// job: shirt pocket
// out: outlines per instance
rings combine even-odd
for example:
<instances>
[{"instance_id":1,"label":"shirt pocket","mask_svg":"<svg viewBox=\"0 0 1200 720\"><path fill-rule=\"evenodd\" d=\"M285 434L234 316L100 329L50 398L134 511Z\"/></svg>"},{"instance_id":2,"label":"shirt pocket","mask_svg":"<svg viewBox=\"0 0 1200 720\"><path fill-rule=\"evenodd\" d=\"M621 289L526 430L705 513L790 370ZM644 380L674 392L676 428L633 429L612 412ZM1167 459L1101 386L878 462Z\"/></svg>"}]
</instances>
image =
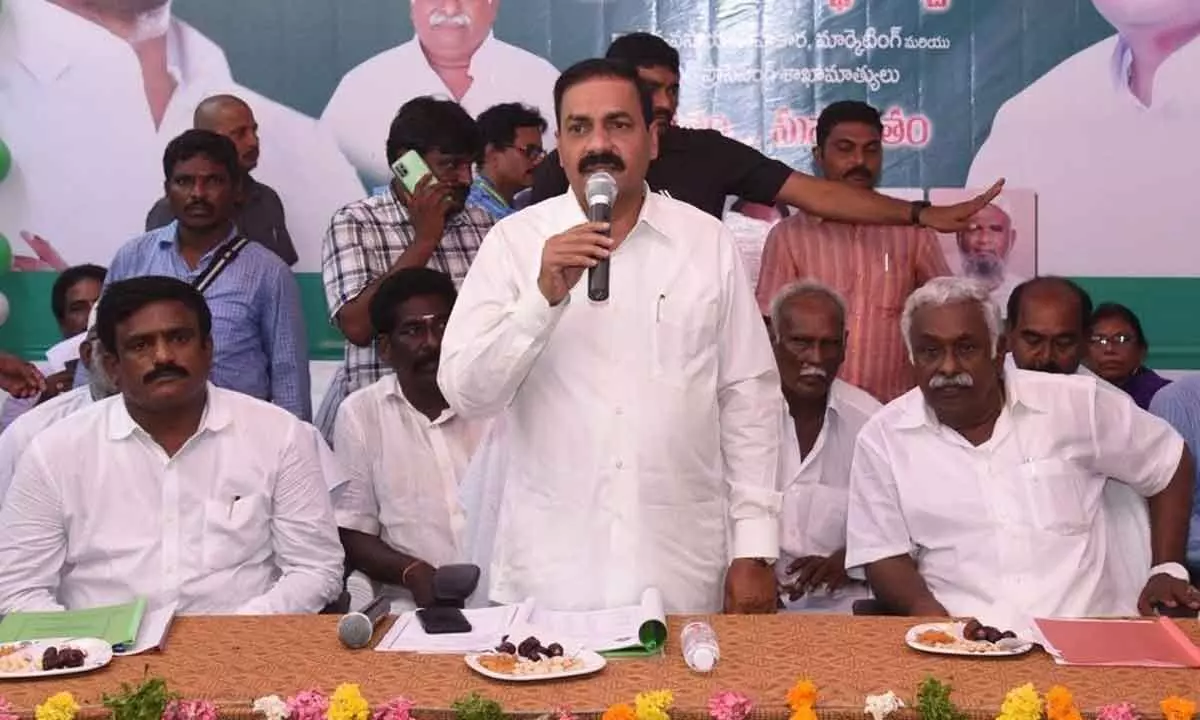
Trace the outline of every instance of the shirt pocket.
<instances>
[{"instance_id":1,"label":"shirt pocket","mask_svg":"<svg viewBox=\"0 0 1200 720\"><path fill-rule=\"evenodd\" d=\"M686 388L702 376L703 370L709 365L715 363L717 347L715 343L715 324L707 307L701 300L687 308L681 300L673 300L661 295L656 306L653 327L653 376L661 384L677 388Z\"/></svg>"},{"instance_id":2,"label":"shirt pocket","mask_svg":"<svg viewBox=\"0 0 1200 720\"><path fill-rule=\"evenodd\" d=\"M243 495L206 500L205 531L203 542L203 555L204 567L209 570L219 570L236 567L257 558L264 558L270 555L271 498L262 494Z\"/></svg>"},{"instance_id":3,"label":"shirt pocket","mask_svg":"<svg viewBox=\"0 0 1200 720\"><path fill-rule=\"evenodd\" d=\"M1019 466L1014 478L1017 496L1023 504L1024 522L1033 526L1035 530L1061 535L1079 535L1089 532L1091 516L1087 509L1083 484L1088 475L1084 470L1067 461L1053 459L1030 460Z\"/></svg>"}]
</instances>

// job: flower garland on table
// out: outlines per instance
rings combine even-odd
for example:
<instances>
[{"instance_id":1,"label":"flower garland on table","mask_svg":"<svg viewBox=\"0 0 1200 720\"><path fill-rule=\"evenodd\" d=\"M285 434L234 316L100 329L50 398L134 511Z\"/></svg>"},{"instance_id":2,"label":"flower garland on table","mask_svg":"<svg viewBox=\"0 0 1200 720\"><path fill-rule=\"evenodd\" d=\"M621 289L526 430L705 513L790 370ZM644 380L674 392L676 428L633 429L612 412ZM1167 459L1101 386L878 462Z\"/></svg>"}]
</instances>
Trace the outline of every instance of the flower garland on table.
<instances>
[{"instance_id":1,"label":"flower garland on table","mask_svg":"<svg viewBox=\"0 0 1200 720\"><path fill-rule=\"evenodd\" d=\"M359 684L346 683L338 686L330 697L313 688L283 699L276 695L261 696L252 702L253 712L264 720L413 720L414 702L402 695L373 708L361 692ZM170 692L162 678L151 678L136 686L123 684L120 693L102 695L102 703L112 714L113 720L218 720L219 710L210 700L183 699ZM1031 682L1011 689L1004 698L997 720L1084 720L1070 690L1060 685L1052 686L1042 697ZM640 692L631 703L616 703L605 710L601 720L669 720L675 697L669 689ZM921 720L966 720L966 716L950 699L952 687L930 676L918 686L915 709ZM747 720L755 707L752 699L738 692L721 691L709 698L707 707L711 720ZM457 720L504 720L504 712L499 703L474 692L451 704ZM801 679L785 695L791 720L817 720L815 708L819 690L811 680ZM59 692L35 706L35 720L75 720L81 708L69 692ZM906 704L893 691L867 696L863 714L874 720L883 720ZM1185 697L1171 696L1160 701L1159 708L1165 720L1194 720L1198 703ZM1098 708L1096 720L1142 720L1134 705L1125 701ZM558 708L536 720L578 720L569 709ZM0 696L0 720L19 720L19 716L7 700Z\"/></svg>"}]
</instances>

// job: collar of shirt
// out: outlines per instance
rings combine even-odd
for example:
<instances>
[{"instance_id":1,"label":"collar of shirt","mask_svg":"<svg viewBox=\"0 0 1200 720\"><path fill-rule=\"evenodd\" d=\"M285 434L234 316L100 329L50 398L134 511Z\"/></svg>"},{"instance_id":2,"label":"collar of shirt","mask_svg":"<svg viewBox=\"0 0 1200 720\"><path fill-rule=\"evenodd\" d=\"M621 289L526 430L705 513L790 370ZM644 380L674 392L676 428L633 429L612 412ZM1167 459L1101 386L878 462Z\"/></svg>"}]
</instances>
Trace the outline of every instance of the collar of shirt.
<instances>
[{"instance_id":1,"label":"collar of shirt","mask_svg":"<svg viewBox=\"0 0 1200 720\"><path fill-rule=\"evenodd\" d=\"M638 218L630 232L630 236L644 225L656 236L665 241L671 241L658 208L660 196L652 191L647 183L643 182L644 200L640 209ZM556 215L560 220L564 227L571 227L589 221L584 209L579 203L573 190L570 188L560 197Z\"/></svg>"},{"instance_id":2,"label":"collar of shirt","mask_svg":"<svg viewBox=\"0 0 1200 720\"><path fill-rule=\"evenodd\" d=\"M232 421L232 414L221 398L221 394L213 392L214 386L208 382L206 405L197 431L192 437L197 437L206 431L217 432L227 427ZM109 440L125 440L136 433L145 434L145 432L130 415L124 401L120 399L109 403L107 424L109 431Z\"/></svg>"},{"instance_id":3,"label":"collar of shirt","mask_svg":"<svg viewBox=\"0 0 1200 720\"><path fill-rule=\"evenodd\" d=\"M1006 358L1004 373L1005 407L1011 412L1020 407L1039 413L1048 412L1049 408L1037 395L1025 387L1022 379L1028 372L1009 365ZM904 404L902 410L895 423L896 428L909 430L924 427L936 429L942 426L925 401L921 388L917 387L896 401Z\"/></svg>"},{"instance_id":4,"label":"collar of shirt","mask_svg":"<svg viewBox=\"0 0 1200 720\"><path fill-rule=\"evenodd\" d=\"M110 51L114 44L124 42L98 25L52 3L41 0L8 0L0 13L0 57L6 58L10 55L41 83L48 84L54 81L77 61L84 62L93 51Z\"/></svg>"},{"instance_id":5,"label":"collar of shirt","mask_svg":"<svg viewBox=\"0 0 1200 720\"><path fill-rule=\"evenodd\" d=\"M179 85L173 98L186 93L186 86L202 83L206 85L219 84L231 84L233 79L226 55L219 46L186 23L172 18L167 36L167 61L168 71Z\"/></svg>"},{"instance_id":6,"label":"collar of shirt","mask_svg":"<svg viewBox=\"0 0 1200 720\"><path fill-rule=\"evenodd\" d=\"M503 198L490 180L481 173L476 173L469 192L467 203L480 208L489 213L494 218L498 220L512 213L513 209Z\"/></svg>"},{"instance_id":7,"label":"collar of shirt","mask_svg":"<svg viewBox=\"0 0 1200 720\"><path fill-rule=\"evenodd\" d=\"M162 250L173 250L182 257L178 244L178 219L158 231L157 232L157 247ZM199 266L203 266L216 252L239 234L238 228L234 224L225 239L215 245L201 257Z\"/></svg>"},{"instance_id":8,"label":"collar of shirt","mask_svg":"<svg viewBox=\"0 0 1200 720\"><path fill-rule=\"evenodd\" d=\"M441 92L433 94L443 99L453 99L452 94L430 63L418 38L415 34L412 39L400 47L400 57L410 74L406 81L407 85L428 86L440 88ZM474 81L483 76L490 76L496 68L495 60L500 46L500 41L496 40L493 33L489 33L483 42L471 57L468 74Z\"/></svg>"},{"instance_id":9,"label":"collar of shirt","mask_svg":"<svg viewBox=\"0 0 1200 720\"><path fill-rule=\"evenodd\" d=\"M452 421L457 415L449 408L444 409L438 418L431 421L408 401L394 372L389 378L386 395L407 408L417 417L421 418L429 427L435 427Z\"/></svg>"},{"instance_id":10,"label":"collar of shirt","mask_svg":"<svg viewBox=\"0 0 1200 720\"><path fill-rule=\"evenodd\" d=\"M1153 106L1145 106L1132 92L1130 85L1134 59L1132 49L1123 37L1118 36L1110 64L1113 88L1141 108L1147 110L1160 105L1174 96L1192 96L1195 83L1193 70L1200 69L1200 37L1195 38L1166 57L1155 73L1153 85Z\"/></svg>"}]
</instances>

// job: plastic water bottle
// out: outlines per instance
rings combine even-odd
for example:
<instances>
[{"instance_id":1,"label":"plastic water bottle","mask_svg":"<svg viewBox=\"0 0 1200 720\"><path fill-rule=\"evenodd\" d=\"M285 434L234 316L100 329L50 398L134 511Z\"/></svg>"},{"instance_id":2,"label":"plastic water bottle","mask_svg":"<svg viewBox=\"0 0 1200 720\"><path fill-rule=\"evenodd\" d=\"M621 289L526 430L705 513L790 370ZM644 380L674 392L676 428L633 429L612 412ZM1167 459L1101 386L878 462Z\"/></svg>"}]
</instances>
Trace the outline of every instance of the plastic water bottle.
<instances>
[{"instance_id":1,"label":"plastic water bottle","mask_svg":"<svg viewBox=\"0 0 1200 720\"><path fill-rule=\"evenodd\" d=\"M693 621L684 626L681 635L682 650L686 664L694 671L705 673L712 671L719 657L719 648L715 631L706 621Z\"/></svg>"}]
</instances>

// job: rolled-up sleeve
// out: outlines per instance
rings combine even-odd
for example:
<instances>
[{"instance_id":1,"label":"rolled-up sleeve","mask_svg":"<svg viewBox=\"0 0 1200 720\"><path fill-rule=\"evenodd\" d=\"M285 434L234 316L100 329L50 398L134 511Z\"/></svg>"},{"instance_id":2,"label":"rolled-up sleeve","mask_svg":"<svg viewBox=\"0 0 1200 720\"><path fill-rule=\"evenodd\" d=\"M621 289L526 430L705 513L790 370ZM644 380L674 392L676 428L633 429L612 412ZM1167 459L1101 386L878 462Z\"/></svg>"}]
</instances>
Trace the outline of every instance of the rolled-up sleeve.
<instances>
[{"instance_id":1,"label":"rolled-up sleeve","mask_svg":"<svg viewBox=\"0 0 1200 720\"><path fill-rule=\"evenodd\" d=\"M778 488L779 416L782 399L779 377L768 337L731 235L722 227L720 256L723 291L718 343L719 363L717 379L721 445L726 479L729 490L729 518L732 531L732 557L777 558L779 551L779 517L781 498Z\"/></svg>"},{"instance_id":2,"label":"rolled-up sleeve","mask_svg":"<svg viewBox=\"0 0 1200 720\"><path fill-rule=\"evenodd\" d=\"M1098 473L1129 485L1145 498L1155 495L1167 487L1179 465L1185 445L1183 438L1168 422L1139 408L1130 397L1120 390L1101 381L1096 381L1092 411L1092 425L1094 468Z\"/></svg>"},{"instance_id":3,"label":"rolled-up sleeve","mask_svg":"<svg viewBox=\"0 0 1200 720\"><path fill-rule=\"evenodd\" d=\"M861 431L856 443L851 470L847 521L846 568L857 569L880 560L910 553L913 549L913 543L901 506L898 488L888 459L883 451L880 436L881 423L872 419Z\"/></svg>"}]
</instances>

